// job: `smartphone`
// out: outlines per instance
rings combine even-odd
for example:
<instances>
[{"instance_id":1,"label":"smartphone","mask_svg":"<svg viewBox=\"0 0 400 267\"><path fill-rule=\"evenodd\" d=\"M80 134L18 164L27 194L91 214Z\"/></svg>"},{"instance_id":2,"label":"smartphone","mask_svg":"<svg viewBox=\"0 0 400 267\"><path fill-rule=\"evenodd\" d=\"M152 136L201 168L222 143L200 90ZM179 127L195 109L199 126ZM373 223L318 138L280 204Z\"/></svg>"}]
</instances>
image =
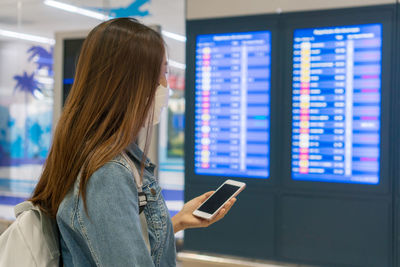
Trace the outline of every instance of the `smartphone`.
<instances>
[{"instance_id":1,"label":"smartphone","mask_svg":"<svg viewBox=\"0 0 400 267\"><path fill-rule=\"evenodd\" d=\"M230 199L235 197L246 187L245 183L232 180L226 180L213 194L194 211L193 215L209 220L211 220L217 215L219 211Z\"/></svg>"}]
</instances>

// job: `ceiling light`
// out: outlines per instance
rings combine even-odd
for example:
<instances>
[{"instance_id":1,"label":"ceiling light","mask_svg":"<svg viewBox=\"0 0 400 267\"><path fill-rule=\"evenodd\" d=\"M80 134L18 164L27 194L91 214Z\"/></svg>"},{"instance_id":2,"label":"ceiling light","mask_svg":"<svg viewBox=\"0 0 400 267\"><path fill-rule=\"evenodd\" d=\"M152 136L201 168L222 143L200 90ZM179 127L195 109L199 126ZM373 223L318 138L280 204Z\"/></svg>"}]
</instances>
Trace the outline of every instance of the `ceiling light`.
<instances>
[{"instance_id":1,"label":"ceiling light","mask_svg":"<svg viewBox=\"0 0 400 267\"><path fill-rule=\"evenodd\" d=\"M185 42L186 42L186 38L185 36L170 32L163 30L162 31L162 35L164 35L164 36L178 41Z\"/></svg>"},{"instance_id":2,"label":"ceiling light","mask_svg":"<svg viewBox=\"0 0 400 267\"><path fill-rule=\"evenodd\" d=\"M101 20L107 20L113 18L113 17L97 12L82 8L72 5L53 0L44 0L44 4L56 8L61 9L65 11L82 15ZM182 42L186 42L186 37L182 35L162 30L162 35L168 38L169 38Z\"/></svg>"},{"instance_id":3,"label":"ceiling light","mask_svg":"<svg viewBox=\"0 0 400 267\"><path fill-rule=\"evenodd\" d=\"M101 13L82 8L72 5L52 0L45 0L44 3L45 4L52 7L56 8L73 13L79 14L82 15L101 20L106 20L110 18L110 17Z\"/></svg>"},{"instance_id":4,"label":"ceiling light","mask_svg":"<svg viewBox=\"0 0 400 267\"><path fill-rule=\"evenodd\" d=\"M34 42L43 43L53 45L55 44L55 40L53 39L28 34L15 32L6 30L0 30L0 35L3 36L7 37L14 38L31 41Z\"/></svg>"}]
</instances>

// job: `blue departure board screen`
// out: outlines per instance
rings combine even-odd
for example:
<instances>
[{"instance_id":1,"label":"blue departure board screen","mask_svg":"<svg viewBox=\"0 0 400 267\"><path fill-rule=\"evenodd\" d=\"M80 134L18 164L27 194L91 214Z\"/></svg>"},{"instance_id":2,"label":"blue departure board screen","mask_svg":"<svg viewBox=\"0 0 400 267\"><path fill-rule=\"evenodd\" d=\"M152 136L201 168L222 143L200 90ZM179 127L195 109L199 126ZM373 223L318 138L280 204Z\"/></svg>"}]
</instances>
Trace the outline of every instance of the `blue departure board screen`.
<instances>
[{"instance_id":1,"label":"blue departure board screen","mask_svg":"<svg viewBox=\"0 0 400 267\"><path fill-rule=\"evenodd\" d=\"M231 176L259 178L269 178L269 138L270 116L271 33L267 31L254 32L232 33L207 35L198 35L196 43L195 116L195 173L204 175Z\"/></svg>"},{"instance_id":2,"label":"blue departure board screen","mask_svg":"<svg viewBox=\"0 0 400 267\"><path fill-rule=\"evenodd\" d=\"M379 184L380 155L381 75L382 43L382 24L366 24L338 27L303 29L294 30L293 54L292 109L292 179L327 182L374 184Z\"/></svg>"}]
</instances>

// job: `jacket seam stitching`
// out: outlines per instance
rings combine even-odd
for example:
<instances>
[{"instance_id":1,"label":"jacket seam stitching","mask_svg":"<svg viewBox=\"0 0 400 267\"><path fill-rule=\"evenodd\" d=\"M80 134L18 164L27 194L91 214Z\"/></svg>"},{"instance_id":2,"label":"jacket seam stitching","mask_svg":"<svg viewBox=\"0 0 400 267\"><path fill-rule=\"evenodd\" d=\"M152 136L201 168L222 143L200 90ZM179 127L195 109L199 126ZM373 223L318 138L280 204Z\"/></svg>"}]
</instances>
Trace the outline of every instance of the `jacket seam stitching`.
<instances>
[{"instance_id":1,"label":"jacket seam stitching","mask_svg":"<svg viewBox=\"0 0 400 267\"><path fill-rule=\"evenodd\" d=\"M86 240L88 244L89 249L95 261L97 266L103 266L101 265L96 253L95 254L94 249L90 240L88 236L87 235L86 229L84 225L83 226L83 222L79 213L79 211L78 210L77 215L79 224L81 228L82 234Z\"/></svg>"},{"instance_id":2,"label":"jacket seam stitching","mask_svg":"<svg viewBox=\"0 0 400 267\"><path fill-rule=\"evenodd\" d=\"M74 228L75 228L74 223L74 219L76 215L78 209L79 199L79 193L77 197L76 198L75 200L74 198L74 206L73 211L71 217L71 227ZM75 199L75 196L74 197Z\"/></svg>"},{"instance_id":3,"label":"jacket seam stitching","mask_svg":"<svg viewBox=\"0 0 400 267\"><path fill-rule=\"evenodd\" d=\"M114 163L118 164L124 167L131 173L132 173L132 170L129 168L131 167L129 167L122 162L116 160L112 160L111 159L110 164L111 162Z\"/></svg>"}]
</instances>

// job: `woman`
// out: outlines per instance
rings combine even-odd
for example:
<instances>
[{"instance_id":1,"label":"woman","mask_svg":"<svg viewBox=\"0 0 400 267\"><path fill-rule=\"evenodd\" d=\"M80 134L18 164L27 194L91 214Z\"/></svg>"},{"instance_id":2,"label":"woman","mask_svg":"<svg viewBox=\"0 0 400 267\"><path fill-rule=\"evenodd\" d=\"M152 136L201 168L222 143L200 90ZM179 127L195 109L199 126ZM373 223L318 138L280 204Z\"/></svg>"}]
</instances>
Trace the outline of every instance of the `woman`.
<instances>
[{"instance_id":1,"label":"woman","mask_svg":"<svg viewBox=\"0 0 400 267\"><path fill-rule=\"evenodd\" d=\"M155 166L135 144L138 134L143 127L152 125L154 119L159 118L160 108L159 97L154 97L167 86L165 50L162 38L158 33L130 18L120 18L101 23L90 32L83 45L77 66L75 80L54 134L53 143L42 174L31 201L56 220L60 231L60 242L64 266L175 266L175 250L174 233L187 228L205 227L219 220L229 211L235 200L230 201L213 221L207 221L194 217L191 213L212 193L209 192L188 202L178 214L170 219L156 179L153 174ZM146 246L145 237L142 233L139 211L138 189L135 180L141 181L143 190L147 197L147 204L143 210L147 223L150 252ZM138 170L134 179L135 172L130 166L132 162ZM145 153L149 146L146 137Z\"/></svg>"}]
</instances>

